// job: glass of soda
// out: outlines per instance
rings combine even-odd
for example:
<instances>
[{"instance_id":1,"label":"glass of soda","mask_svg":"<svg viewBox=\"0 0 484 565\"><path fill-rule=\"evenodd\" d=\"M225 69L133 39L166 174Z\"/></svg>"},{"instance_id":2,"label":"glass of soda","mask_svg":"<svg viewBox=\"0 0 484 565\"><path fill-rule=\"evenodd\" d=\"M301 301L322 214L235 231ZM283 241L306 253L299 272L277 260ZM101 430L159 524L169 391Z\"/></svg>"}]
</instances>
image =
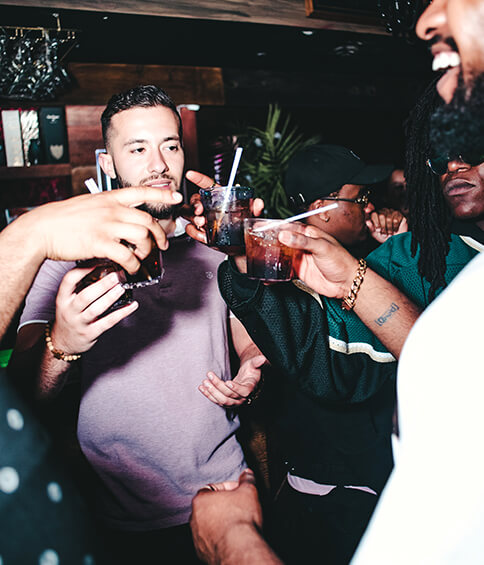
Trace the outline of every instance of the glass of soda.
<instances>
[{"instance_id":1,"label":"glass of soda","mask_svg":"<svg viewBox=\"0 0 484 565\"><path fill-rule=\"evenodd\" d=\"M251 215L250 208L250 202L254 194L253 188L238 186L229 187L217 187L199 190L206 220L207 245L215 247L228 254L242 254L244 250L244 230L243 221Z\"/></svg>"},{"instance_id":2,"label":"glass of soda","mask_svg":"<svg viewBox=\"0 0 484 565\"><path fill-rule=\"evenodd\" d=\"M99 280L111 272L117 272L121 286L124 288L125 292L103 315L110 313L133 302L133 289L146 287L159 283L164 274L164 270L162 266L162 257L161 252L158 247L154 244L148 256L142 260L140 268L135 274L131 275L116 263L108 259L100 259L96 258L85 260L77 261L77 266L84 268L93 268L76 286L75 292L78 293L89 285ZM132 245L124 241L122 242L129 247Z\"/></svg>"},{"instance_id":3,"label":"glass of soda","mask_svg":"<svg viewBox=\"0 0 484 565\"><path fill-rule=\"evenodd\" d=\"M278 240L279 231L296 229L297 222L285 222L279 219L246 218L244 222L247 274L249 278L270 282L290 281L294 276L293 264L302 256L300 251L286 246Z\"/></svg>"},{"instance_id":4,"label":"glass of soda","mask_svg":"<svg viewBox=\"0 0 484 565\"><path fill-rule=\"evenodd\" d=\"M108 259L102 259L95 258L86 260L80 260L76 262L78 267L85 268L93 268L77 285L75 289L76 294L80 292L88 286L96 282L105 276L112 272L117 272L121 284L125 289L124 294L102 314L103 316L127 305L133 302L133 294L131 288L124 287L126 280L126 272L116 263Z\"/></svg>"},{"instance_id":5,"label":"glass of soda","mask_svg":"<svg viewBox=\"0 0 484 565\"><path fill-rule=\"evenodd\" d=\"M159 283L163 276L164 270L162 263L162 255L160 250L153 241L153 246L149 254L141 261L141 265L139 269L135 274L131 275L125 271L125 277L126 281L122 282L122 286L126 289L142 288L148 286ZM131 244L125 241L122 241L127 247L132 248Z\"/></svg>"}]
</instances>

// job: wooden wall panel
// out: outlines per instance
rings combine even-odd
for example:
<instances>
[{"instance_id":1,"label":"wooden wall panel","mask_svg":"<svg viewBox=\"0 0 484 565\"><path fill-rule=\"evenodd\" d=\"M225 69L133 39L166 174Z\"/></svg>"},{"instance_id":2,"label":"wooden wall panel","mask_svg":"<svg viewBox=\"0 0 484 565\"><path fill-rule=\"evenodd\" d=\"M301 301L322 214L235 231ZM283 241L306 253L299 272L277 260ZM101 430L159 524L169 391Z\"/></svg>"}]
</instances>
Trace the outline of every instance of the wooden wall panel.
<instances>
[{"instance_id":1,"label":"wooden wall panel","mask_svg":"<svg viewBox=\"0 0 484 565\"><path fill-rule=\"evenodd\" d=\"M198 140L197 123L197 112L186 108L180 108L180 113L182 121L185 158L185 165L186 169L190 169L199 170Z\"/></svg>"},{"instance_id":2,"label":"wooden wall panel","mask_svg":"<svg viewBox=\"0 0 484 565\"><path fill-rule=\"evenodd\" d=\"M65 109L70 161L72 169L72 190L73 194L85 193L86 189L83 182L90 177L96 179L95 150L104 146L102 138L100 119L104 106L96 106L66 105Z\"/></svg>"},{"instance_id":3,"label":"wooden wall panel","mask_svg":"<svg viewBox=\"0 0 484 565\"><path fill-rule=\"evenodd\" d=\"M100 123L100 116L105 106L87 106L67 105L65 109L66 115L66 122L68 134L68 142L71 167L87 165L95 165L95 149L104 148Z\"/></svg>"},{"instance_id":4,"label":"wooden wall panel","mask_svg":"<svg viewBox=\"0 0 484 565\"><path fill-rule=\"evenodd\" d=\"M217 68L178 66L81 63L69 63L68 71L74 82L74 87L59 97L59 103L66 104L76 104L105 105L113 94L140 84L155 84L165 89L177 104L185 104L194 103L208 105L223 105L225 101L222 70Z\"/></svg>"},{"instance_id":5,"label":"wooden wall panel","mask_svg":"<svg viewBox=\"0 0 484 565\"><path fill-rule=\"evenodd\" d=\"M1 3L7 5L32 6L43 8L72 9L133 14L183 18L189 18L251 23L258 23L320 29L327 29L386 34L383 26L358 21L357 16L352 19L351 14L346 22L336 17L332 18L330 13L326 17L307 19L304 0L200 0L196 1L190 0L123 0L98 2L98 0L77 0L74 6L71 0L8 0Z\"/></svg>"}]
</instances>

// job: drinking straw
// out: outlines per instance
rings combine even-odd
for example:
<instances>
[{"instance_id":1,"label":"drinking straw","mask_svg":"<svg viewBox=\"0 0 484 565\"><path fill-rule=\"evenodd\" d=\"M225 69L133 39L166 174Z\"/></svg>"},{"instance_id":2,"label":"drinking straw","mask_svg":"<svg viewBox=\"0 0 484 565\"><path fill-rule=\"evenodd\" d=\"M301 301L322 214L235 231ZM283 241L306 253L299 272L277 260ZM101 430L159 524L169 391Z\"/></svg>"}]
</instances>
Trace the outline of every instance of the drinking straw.
<instances>
[{"instance_id":1,"label":"drinking straw","mask_svg":"<svg viewBox=\"0 0 484 565\"><path fill-rule=\"evenodd\" d=\"M236 150L232 167L230 175L223 202L221 212L224 213L226 209L231 189L233 185L237 171L243 149L242 147L238 147Z\"/></svg>"},{"instance_id":2,"label":"drinking straw","mask_svg":"<svg viewBox=\"0 0 484 565\"><path fill-rule=\"evenodd\" d=\"M279 221L278 225L284 224L311 216L312 215L318 214L331 209L338 207L338 203L333 203L328 205L296 215ZM264 231L271 228L274 221L269 220L269 223L263 226L254 228L253 231L258 232Z\"/></svg>"},{"instance_id":3,"label":"drinking straw","mask_svg":"<svg viewBox=\"0 0 484 565\"><path fill-rule=\"evenodd\" d=\"M241 156L243 149L242 147L238 147L236 150L232 167L227 188L229 191L232 187L237 171Z\"/></svg>"},{"instance_id":4,"label":"drinking straw","mask_svg":"<svg viewBox=\"0 0 484 565\"><path fill-rule=\"evenodd\" d=\"M98 186L93 178L90 178L85 181L85 184L89 191L94 194L97 193L102 192L102 191Z\"/></svg>"}]
</instances>

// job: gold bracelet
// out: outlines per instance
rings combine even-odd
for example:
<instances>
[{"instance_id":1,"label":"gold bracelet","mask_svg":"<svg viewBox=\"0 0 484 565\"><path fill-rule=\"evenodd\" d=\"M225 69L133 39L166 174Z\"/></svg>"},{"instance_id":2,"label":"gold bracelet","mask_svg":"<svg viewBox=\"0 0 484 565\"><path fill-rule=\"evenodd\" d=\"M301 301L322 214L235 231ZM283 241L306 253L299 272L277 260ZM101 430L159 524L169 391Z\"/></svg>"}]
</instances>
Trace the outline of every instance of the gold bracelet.
<instances>
[{"instance_id":1,"label":"gold bracelet","mask_svg":"<svg viewBox=\"0 0 484 565\"><path fill-rule=\"evenodd\" d=\"M46 345L49 350L56 359L62 360L66 362L72 362L77 360L81 358L81 354L67 354L64 352L55 348L52 342L51 333L51 322L47 322L45 329L45 339Z\"/></svg>"},{"instance_id":2,"label":"gold bracelet","mask_svg":"<svg viewBox=\"0 0 484 565\"><path fill-rule=\"evenodd\" d=\"M351 286L348 296L342 299L342 308L345 310L351 310L354 306L356 301L357 295L364 278L367 268L367 263L362 257L359 261L359 266L356 274Z\"/></svg>"}]
</instances>

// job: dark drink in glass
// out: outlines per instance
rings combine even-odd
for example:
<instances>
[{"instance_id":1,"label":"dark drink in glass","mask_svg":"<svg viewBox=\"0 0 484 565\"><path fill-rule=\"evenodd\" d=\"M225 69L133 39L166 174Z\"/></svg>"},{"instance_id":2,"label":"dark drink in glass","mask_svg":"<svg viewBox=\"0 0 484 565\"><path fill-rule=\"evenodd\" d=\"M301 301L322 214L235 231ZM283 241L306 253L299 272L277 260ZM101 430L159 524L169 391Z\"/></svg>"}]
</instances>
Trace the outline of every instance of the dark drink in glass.
<instances>
[{"instance_id":1,"label":"dark drink in glass","mask_svg":"<svg viewBox=\"0 0 484 565\"><path fill-rule=\"evenodd\" d=\"M284 223L280 220L251 218L244 221L245 229L245 241L247 268L247 274L249 278L272 282L290 281L293 277L293 261L299 257L300 252L281 243L278 239L278 233L283 229L291 229L291 224Z\"/></svg>"},{"instance_id":2,"label":"dark drink in glass","mask_svg":"<svg viewBox=\"0 0 484 565\"><path fill-rule=\"evenodd\" d=\"M133 289L141 288L159 283L163 275L161 252L158 247L154 244L149 254L141 263L140 269L136 273L132 275L128 273L118 264L108 259L93 259L77 261L77 266L84 268L93 268L77 285L75 290L77 294L89 285L97 281L112 272L117 272L121 286L124 288L125 292L118 300L103 313L103 316L127 305L133 302ZM123 242L127 247L132 246L127 242Z\"/></svg>"},{"instance_id":3,"label":"dark drink in glass","mask_svg":"<svg viewBox=\"0 0 484 565\"><path fill-rule=\"evenodd\" d=\"M121 285L126 289L142 288L144 287L159 283L163 275L164 271L162 267L162 261L161 252L157 246L154 244L148 256L141 261L140 269L134 274L125 273L126 281Z\"/></svg>"},{"instance_id":4,"label":"dark drink in glass","mask_svg":"<svg viewBox=\"0 0 484 565\"><path fill-rule=\"evenodd\" d=\"M75 292L78 293L90 285L112 272L118 272L121 284L125 289L124 294L112 305L103 313L103 316L110 313L131 303L133 300L132 289L124 287L126 279L126 273L118 264L108 259L92 259L77 261L77 266L83 268L90 268L94 267L92 271L87 274L76 286Z\"/></svg>"},{"instance_id":5,"label":"dark drink in glass","mask_svg":"<svg viewBox=\"0 0 484 565\"><path fill-rule=\"evenodd\" d=\"M250 202L253 197L253 188L237 186L229 188L223 187L217 187L209 189L200 189L200 193L206 219L205 227L208 246L216 247L227 254L240 254L244 252L244 232L243 221L250 216Z\"/></svg>"}]
</instances>

